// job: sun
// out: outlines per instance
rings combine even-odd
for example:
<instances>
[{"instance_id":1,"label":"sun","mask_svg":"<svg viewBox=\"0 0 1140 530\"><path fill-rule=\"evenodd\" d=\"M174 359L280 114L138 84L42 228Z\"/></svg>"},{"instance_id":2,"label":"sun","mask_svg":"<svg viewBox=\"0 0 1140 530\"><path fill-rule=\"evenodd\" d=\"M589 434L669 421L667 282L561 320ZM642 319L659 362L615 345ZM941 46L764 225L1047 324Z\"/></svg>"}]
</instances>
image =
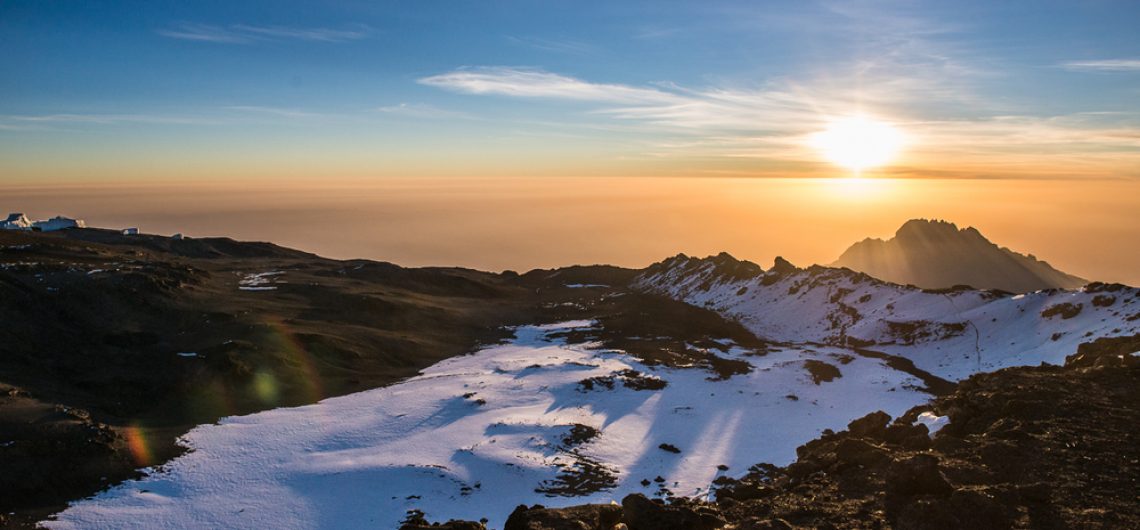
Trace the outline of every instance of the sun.
<instances>
[{"instance_id":1,"label":"sun","mask_svg":"<svg viewBox=\"0 0 1140 530\"><path fill-rule=\"evenodd\" d=\"M903 133L890 124L859 115L844 118L831 122L827 129L812 136L811 143L826 159L837 165L851 170L857 175L868 169L882 166L891 162L906 142Z\"/></svg>"}]
</instances>

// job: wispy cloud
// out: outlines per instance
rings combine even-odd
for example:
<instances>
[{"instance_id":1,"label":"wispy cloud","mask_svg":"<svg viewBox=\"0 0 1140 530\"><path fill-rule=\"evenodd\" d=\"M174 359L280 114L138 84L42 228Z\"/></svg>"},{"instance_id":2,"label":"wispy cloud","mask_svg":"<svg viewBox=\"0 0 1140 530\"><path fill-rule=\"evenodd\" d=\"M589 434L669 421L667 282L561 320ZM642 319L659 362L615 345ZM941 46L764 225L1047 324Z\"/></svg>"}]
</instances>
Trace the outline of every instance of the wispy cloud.
<instances>
[{"instance_id":1,"label":"wispy cloud","mask_svg":"<svg viewBox=\"0 0 1140 530\"><path fill-rule=\"evenodd\" d=\"M793 10L774 16L768 11L738 5L717 17L719 31L808 31L833 41L856 43L849 58L833 61L822 69L788 72L750 82L722 80L711 86L688 87L664 82L641 85L594 81L538 69L500 66L463 68L418 80L422 84L467 94L578 102L593 108L574 107L563 110L622 126L629 141L645 157L699 160L716 166L730 160L786 175L784 168L818 172L821 162L808 140L831 120L853 114L866 114L891 122L908 133L909 145L895 173L923 177L922 167L940 175L966 178L1017 177L1044 174L1139 176L1134 168L1140 166L1140 117L1077 113L1053 116L1034 114L1015 100L988 97L987 87L1008 69L959 36L969 29L926 18L921 10L904 6L886 11L876 4L836 2L823 5L829 16L819 17L815 10ZM1105 71L1132 71L1140 60L1068 62L1070 68ZM569 117L566 127L579 120Z\"/></svg>"},{"instance_id":2,"label":"wispy cloud","mask_svg":"<svg viewBox=\"0 0 1140 530\"><path fill-rule=\"evenodd\" d=\"M1067 70L1076 71L1105 72L1140 72L1140 59L1106 59L1104 60L1072 61L1061 63L1059 66Z\"/></svg>"},{"instance_id":3,"label":"wispy cloud","mask_svg":"<svg viewBox=\"0 0 1140 530\"><path fill-rule=\"evenodd\" d=\"M0 114L0 131L81 131L99 127L114 127L132 125L218 126L230 126L243 124L288 123L312 124L375 123L378 116L368 114L368 110L388 115L424 119L477 119L474 115L460 111L445 109L422 103L401 103L393 105L370 109L361 108L339 112L259 105L232 105L202 108L182 114L144 113L61 113L10 115Z\"/></svg>"},{"instance_id":4,"label":"wispy cloud","mask_svg":"<svg viewBox=\"0 0 1140 530\"><path fill-rule=\"evenodd\" d=\"M587 55L595 52L596 48L592 45L587 43L566 39L553 39L537 37L523 36L507 36L506 39L513 44L543 51L577 55Z\"/></svg>"},{"instance_id":5,"label":"wispy cloud","mask_svg":"<svg viewBox=\"0 0 1140 530\"><path fill-rule=\"evenodd\" d=\"M285 118L301 119L308 118L324 118L330 116L326 114L296 109L250 105L230 105L222 108L225 110L264 115Z\"/></svg>"},{"instance_id":6,"label":"wispy cloud","mask_svg":"<svg viewBox=\"0 0 1140 530\"><path fill-rule=\"evenodd\" d=\"M540 70L505 67L465 68L419 80L424 84L462 93L594 103L595 108L584 111L589 115L605 117L634 125L651 140L642 154L652 157L710 157L726 159L755 159L814 164L820 159L806 140L833 118L864 112L894 122L911 136L911 163L938 169L941 176L954 175L971 178L1029 175L1028 168L1058 172L1070 171L1107 176L1111 169L1129 161L1140 161L1140 130L1135 116L1092 112L1055 116L1027 116L996 113L971 117L928 119L919 111L897 110L912 103L935 97L958 98L959 94L944 94L931 88L932 80L898 77L870 83L856 90L842 83L773 82L759 88L723 87L688 88L666 83L648 86L593 82Z\"/></svg>"},{"instance_id":7,"label":"wispy cloud","mask_svg":"<svg viewBox=\"0 0 1140 530\"><path fill-rule=\"evenodd\" d=\"M249 37L230 30L216 26L197 24L183 24L176 28L160 29L156 31L161 36L177 39L218 43L243 43L250 42Z\"/></svg>"},{"instance_id":8,"label":"wispy cloud","mask_svg":"<svg viewBox=\"0 0 1140 530\"><path fill-rule=\"evenodd\" d=\"M171 124L199 125L216 123L216 121L201 117L145 114L89 114L58 113L54 114L28 115L0 115L0 123L11 124L98 124L102 125L128 123Z\"/></svg>"},{"instance_id":9,"label":"wispy cloud","mask_svg":"<svg viewBox=\"0 0 1140 530\"><path fill-rule=\"evenodd\" d=\"M440 108L433 105L421 103L400 103L395 105L382 106L375 109L378 112L389 115L422 119L472 119L475 117L468 113L459 111Z\"/></svg>"},{"instance_id":10,"label":"wispy cloud","mask_svg":"<svg viewBox=\"0 0 1140 530\"><path fill-rule=\"evenodd\" d=\"M258 35L268 38L305 40L312 41L335 42L364 39L371 34L371 30L365 26L361 26L354 29L310 28L301 28L278 26L264 26L236 25L232 29L252 35Z\"/></svg>"},{"instance_id":11,"label":"wispy cloud","mask_svg":"<svg viewBox=\"0 0 1140 530\"><path fill-rule=\"evenodd\" d=\"M251 121L250 117L264 116L276 119L303 120L333 119L336 115L293 109L246 105L239 105L200 109L182 114L146 113L57 113L30 115L0 115L0 130L17 131L50 130L86 130L93 127L109 127L135 125L210 126L227 125Z\"/></svg>"},{"instance_id":12,"label":"wispy cloud","mask_svg":"<svg viewBox=\"0 0 1140 530\"><path fill-rule=\"evenodd\" d=\"M317 27L311 28L280 26L264 26L237 24L224 26L188 23L184 23L172 28L157 29L158 34L166 37L185 40L219 43L242 44L264 41L297 40L323 42L340 42L363 39L369 37L373 31L367 25L341 29Z\"/></svg>"},{"instance_id":13,"label":"wispy cloud","mask_svg":"<svg viewBox=\"0 0 1140 530\"><path fill-rule=\"evenodd\" d=\"M741 131L786 130L813 125L827 115L848 112L858 104L852 97L844 97L836 93L814 94L791 87L785 89L767 88L749 90L726 88L689 89L672 84L662 83L656 86L638 86L610 83L597 83L539 70L507 67L466 68L420 79L422 84L468 94L591 102L599 105L590 113L666 127L703 131ZM865 102L876 98L860 98Z\"/></svg>"},{"instance_id":14,"label":"wispy cloud","mask_svg":"<svg viewBox=\"0 0 1140 530\"><path fill-rule=\"evenodd\" d=\"M418 83L464 93L534 98L547 98L629 104L672 103L684 102L684 98L652 88L643 88L617 84L600 84L535 69L508 67L482 67L462 69L419 79Z\"/></svg>"}]
</instances>

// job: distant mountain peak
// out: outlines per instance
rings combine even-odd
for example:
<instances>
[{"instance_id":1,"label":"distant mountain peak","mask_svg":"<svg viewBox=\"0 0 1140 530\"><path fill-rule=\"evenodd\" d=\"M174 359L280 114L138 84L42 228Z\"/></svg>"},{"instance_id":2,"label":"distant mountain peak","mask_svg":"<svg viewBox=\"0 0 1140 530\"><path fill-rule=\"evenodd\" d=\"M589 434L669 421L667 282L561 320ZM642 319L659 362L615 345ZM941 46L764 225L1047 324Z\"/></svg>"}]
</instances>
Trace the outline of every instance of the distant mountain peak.
<instances>
[{"instance_id":1,"label":"distant mountain peak","mask_svg":"<svg viewBox=\"0 0 1140 530\"><path fill-rule=\"evenodd\" d=\"M777 256L774 260L774 263L771 271L780 274L785 274L794 272L800 269L781 256Z\"/></svg>"},{"instance_id":2,"label":"distant mountain peak","mask_svg":"<svg viewBox=\"0 0 1140 530\"><path fill-rule=\"evenodd\" d=\"M941 238L968 238L985 240L984 236L974 227L959 228L954 222L937 219L911 219L904 223L895 233L895 238L909 239L914 238L936 239Z\"/></svg>"},{"instance_id":3,"label":"distant mountain peak","mask_svg":"<svg viewBox=\"0 0 1140 530\"><path fill-rule=\"evenodd\" d=\"M1013 292L1025 292L1050 288L1074 288L1086 284L1086 280L1060 271L1033 256L1021 254L992 243L974 227L959 228L954 222L937 219L912 219L905 222L896 232L893 238L886 240L868 238L851 246L831 265L850 268L890 282L915 285L926 288L943 288L959 285L968 285L978 288L998 289Z\"/></svg>"},{"instance_id":4,"label":"distant mountain peak","mask_svg":"<svg viewBox=\"0 0 1140 530\"><path fill-rule=\"evenodd\" d=\"M957 231L959 230L956 224L952 222L940 219L935 219L918 218L908 220L896 231L896 235L907 232L916 231L933 231L937 230L948 231Z\"/></svg>"}]
</instances>

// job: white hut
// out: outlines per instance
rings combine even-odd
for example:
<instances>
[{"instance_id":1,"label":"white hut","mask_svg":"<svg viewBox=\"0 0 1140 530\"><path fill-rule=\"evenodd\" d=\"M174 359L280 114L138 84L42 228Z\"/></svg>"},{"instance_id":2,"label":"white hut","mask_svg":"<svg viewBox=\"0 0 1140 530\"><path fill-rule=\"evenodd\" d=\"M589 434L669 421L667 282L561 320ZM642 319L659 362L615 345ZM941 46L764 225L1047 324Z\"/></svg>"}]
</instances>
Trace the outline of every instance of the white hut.
<instances>
[{"instance_id":1,"label":"white hut","mask_svg":"<svg viewBox=\"0 0 1140 530\"><path fill-rule=\"evenodd\" d=\"M79 228L86 228L85 221L78 219L74 219L61 216L57 216L47 220L37 221L32 224L32 229L46 232Z\"/></svg>"},{"instance_id":2,"label":"white hut","mask_svg":"<svg viewBox=\"0 0 1140 530\"><path fill-rule=\"evenodd\" d=\"M0 223L0 229L19 230L31 230L33 222L23 213L10 213L8 217Z\"/></svg>"}]
</instances>

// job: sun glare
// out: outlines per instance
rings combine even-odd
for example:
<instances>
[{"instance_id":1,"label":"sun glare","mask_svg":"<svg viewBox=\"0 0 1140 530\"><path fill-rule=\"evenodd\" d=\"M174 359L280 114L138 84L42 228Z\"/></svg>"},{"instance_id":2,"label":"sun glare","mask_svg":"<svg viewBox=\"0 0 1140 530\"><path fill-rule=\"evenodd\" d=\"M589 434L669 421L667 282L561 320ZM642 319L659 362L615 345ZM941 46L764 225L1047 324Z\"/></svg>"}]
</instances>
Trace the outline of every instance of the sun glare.
<instances>
[{"instance_id":1,"label":"sun glare","mask_svg":"<svg viewBox=\"0 0 1140 530\"><path fill-rule=\"evenodd\" d=\"M830 162L859 174L868 169L888 164L897 154L904 144L904 136L898 129L889 124L862 116L853 116L831 122L827 129L814 135L811 141L812 145Z\"/></svg>"}]
</instances>

